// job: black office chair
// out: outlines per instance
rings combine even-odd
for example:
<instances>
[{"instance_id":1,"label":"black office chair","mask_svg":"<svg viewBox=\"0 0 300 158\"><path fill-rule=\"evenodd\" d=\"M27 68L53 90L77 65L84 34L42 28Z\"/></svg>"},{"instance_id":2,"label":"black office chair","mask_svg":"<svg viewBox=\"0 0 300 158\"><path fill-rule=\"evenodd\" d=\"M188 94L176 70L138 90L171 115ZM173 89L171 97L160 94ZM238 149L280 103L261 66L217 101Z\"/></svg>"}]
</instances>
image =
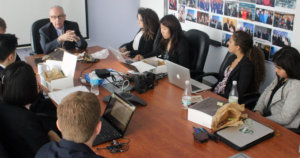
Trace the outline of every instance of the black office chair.
<instances>
[{"instance_id":1,"label":"black office chair","mask_svg":"<svg viewBox=\"0 0 300 158\"><path fill-rule=\"evenodd\" d=\"M217 82L212 85L212 88L214 88L218 83L219 82L224 78L224 73L226 68L234 61L235 57L235 55L231 53L228 52L225 57L219 69L219 73L213 72L204 73L201 75L197 77L202 77L212 76L217 79ZM252 92L254 93L249 93L244 95L243 98L243 100L239 100L239 102L246 105L244 106L250 110L252 110L255 106L260 96L260 93L256 92ZM199 80L198 78L196 79Z\"/></svg>"},{"instance_id":2,"label":"black office chair","mask_svg":"<svg viewBox=\"0 0 300 158\"><path fill-rule=\"evenodd\" d=\"M159 44L162 37L161 31L160 27L159 27L156 34L153 45L153 50L156 50Z\"/></svg>"},{"instance_id":3,"label":"black office chair","mask_svg":"<svg viewBox=\"0 0 300 158\"><path fill-rule=\"evenodd\" d=\"M204 74L203 73L203 71L209 48L209 43L210 39L208 35L204 32L200 31L201 30L191 29L193 30L189 30L184 33L188 40L190 45L190 63L191 61L190 69L191 77L200 81L202 81L202 77L198 75Z\"/></svg>"},{"instance_id":4,"label":"black office chair","mask_svg":"<svg viewBox=\"0 0 300 158\"><path fill-rule=\"evenodd\" d=\"M39 29L46 24L50 22L49 19L49 18L45 19L41 19L36 21L32 24L31 31L31 44L33 52L32 54L43 54L43 51L40 44L40 38Z\"/></svg>"}]
</instances>

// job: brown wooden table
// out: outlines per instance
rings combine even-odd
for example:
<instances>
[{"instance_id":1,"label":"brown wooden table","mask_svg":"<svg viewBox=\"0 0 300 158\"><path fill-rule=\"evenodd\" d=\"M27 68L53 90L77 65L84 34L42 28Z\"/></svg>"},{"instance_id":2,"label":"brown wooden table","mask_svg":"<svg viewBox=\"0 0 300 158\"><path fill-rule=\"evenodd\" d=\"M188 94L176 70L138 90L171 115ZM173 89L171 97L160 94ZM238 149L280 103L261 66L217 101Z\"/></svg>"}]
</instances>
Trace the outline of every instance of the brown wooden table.
<instances>
[{"instance_id":1,"label":"brown wooden table","mask_svg":"<svg viewBox=\"0 0 300 158\"><path fill-rule=\"evenodd\" d=\"M183 90L169 83L167 78L160 80L153 90L150 90L143 94L136 94L141 98L147 102L148 106L137 106L136 111L128 128L125 137L130 139L129 150L123 153L117 153L113 154L106 150L97 150L97 147L106 147L111 143L106 143L92 148L98 154L107 157L194 157L212 157L217 158L222 157L226 158L240 152L230 147L222 142L217 143L212 140L202 144L196 142L193 138L193 126L200 126L187 120L187 110L181 109L181 97ZM277 124L259 115L247 110L249 117L275 129L275 136L242 152L253 158L260 157L300 157L298 150L300 142L300 136ZM125 72L129 70L121 64L110 54L108 58L92 65L89 63L82 63L78 62L77 64L74 82L76 85L80 84L78 80L80 74L88 73L97 68L112 68L118 71ZM101 86L100 91L99 100L101 100L101 106L102 114L107 104L102 102L102 98L110 93ZM204 98L209 97L214 97L220 99L227 100L209 91L200 93ZM36 56L31 56L26 58L27 62L32 65L35 71L38 71L33 61ZM86 51L90 53L103 49L100 47L89 47ZM85 70L89 65L91 67Z\"/></svg>"}]
</instances>

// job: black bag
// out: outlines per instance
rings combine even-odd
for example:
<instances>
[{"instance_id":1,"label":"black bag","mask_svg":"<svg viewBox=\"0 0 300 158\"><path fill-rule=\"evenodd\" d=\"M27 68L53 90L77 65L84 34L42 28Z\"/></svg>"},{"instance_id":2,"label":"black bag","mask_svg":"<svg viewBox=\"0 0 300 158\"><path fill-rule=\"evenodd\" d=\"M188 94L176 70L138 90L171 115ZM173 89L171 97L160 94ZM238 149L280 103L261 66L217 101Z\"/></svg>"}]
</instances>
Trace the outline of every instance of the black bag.
<instances>
[{"instance_id":1,"label":"black bag","mask_svg":"<svg viewBox=\"0 0 300 158\"><path fill-rule=\"evenodd\" d=\"M134 78L134 90L138 92L139 93L143 93L150 89L153 89L155 84L155 74L150 72L144 72L144 73L140 75L136 75Z\"/></svg>"}]
</instances>

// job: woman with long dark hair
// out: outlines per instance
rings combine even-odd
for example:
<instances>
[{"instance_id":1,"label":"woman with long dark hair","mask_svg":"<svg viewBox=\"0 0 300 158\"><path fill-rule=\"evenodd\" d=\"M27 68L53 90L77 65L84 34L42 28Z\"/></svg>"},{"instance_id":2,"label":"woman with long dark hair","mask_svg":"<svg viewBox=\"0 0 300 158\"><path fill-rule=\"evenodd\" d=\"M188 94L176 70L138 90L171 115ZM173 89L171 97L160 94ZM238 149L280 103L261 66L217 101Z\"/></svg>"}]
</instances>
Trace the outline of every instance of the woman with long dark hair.
<instances>
[{"instance_id":1,"label":"woman with long dark hair","mask_svg":"<svg viewBox=\"0 0 300 158\"><path fill-rule=\"evenodd\" d=\"M158 48L151 53L144 57L156 56L183 66L189 68L190 65L189 60L189 44L183 32L180 24L177 18L173 15L166 15L160 20L160 24L161 32L162 37L159 43Z\"/></svg>"},{"instance_id":2,"label":"woman with long dark hair","mask_svg":"<svg viewBox=\"0 0 300 158\"><path fill-rule=\"evenodd\" d=\"M275 66L275 70L277 77L264 91L260 97L254 109L254 111L279 124L285 127L290 128L300 128L300 96L299 98L300 90L300 54L295 48L291 47L282 47L274 56L273 61Z\"/></svg>"},{"instance_id":3,"label":"woman with long dark hair","mask_svg":"<svg viewBox=\"0 0 300 158\"><path fill-rule=\"evenodd\" d=\"M137 16L138 20L138 24L140 28L139 32L136 34L135 38L131 42L123 44L119 49L123 54L128 56L137 60L145 55L153 51L153 44L157 31L159 27L159 19L157 15L152 9L146 8L140 8L139 7Z\"/></svg>"},{"instance_id":4,"label":"woman with long dark hair","mask_svg":"<svg viewBox=\"0 0 300 158\"><path fill-rule=\"evenodd\" d=\"M239 103L243 102L243 98L246 94L256 92L259 90L259 87L265 77L264 55L261 50L253 45L253 39L251 35L245 32L241 31L235 31L228 42L229 52L233 54L225 65L226 69L223 77L217 84L214 88L213 87L214 92L227 98L232 88L232 82L237 80L237 87L239 99Z\"/></svg>"}]
</instances>

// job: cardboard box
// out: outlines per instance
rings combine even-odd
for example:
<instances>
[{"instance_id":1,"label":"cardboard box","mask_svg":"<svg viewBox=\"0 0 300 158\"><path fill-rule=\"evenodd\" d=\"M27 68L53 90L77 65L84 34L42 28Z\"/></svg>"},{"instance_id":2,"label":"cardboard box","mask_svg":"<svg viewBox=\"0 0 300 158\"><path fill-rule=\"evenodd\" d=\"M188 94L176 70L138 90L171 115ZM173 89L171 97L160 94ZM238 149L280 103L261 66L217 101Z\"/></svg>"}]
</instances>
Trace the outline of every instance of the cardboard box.
<instances>
[{"instance_id":1,"label":"cardboard box","mask_svg":"<svg viewBox=\"0 0 300 158\"><path fill-rule=\"evenodd\" d=\"M145 62L155 67L152 71L152 72L156 74L163 73L167 73L167 67L163 59L162 59L155 57L150 57L152 58L147 58L143 60Z\"/></svg>"},{"instance_id":2,"label":"cardboard box","mask_svg":"<svg viewBox=\"0 0 300 158\"><path fill-rule=\"evenodd\" d=\"M53 68L57 68L57 69L62 71L65 77L63 78L56 79L48 82L48 81L45 80L43 75L40 74L40 81L43 86L49 89L49 91L59 90L69 88L74 87L74 83L73 81L76 67L77 61L77 56L71 54L67 52L64 52L63 61L47 60L46 63L47 67L51 70Z\"/></svg>"}]
</instances>

